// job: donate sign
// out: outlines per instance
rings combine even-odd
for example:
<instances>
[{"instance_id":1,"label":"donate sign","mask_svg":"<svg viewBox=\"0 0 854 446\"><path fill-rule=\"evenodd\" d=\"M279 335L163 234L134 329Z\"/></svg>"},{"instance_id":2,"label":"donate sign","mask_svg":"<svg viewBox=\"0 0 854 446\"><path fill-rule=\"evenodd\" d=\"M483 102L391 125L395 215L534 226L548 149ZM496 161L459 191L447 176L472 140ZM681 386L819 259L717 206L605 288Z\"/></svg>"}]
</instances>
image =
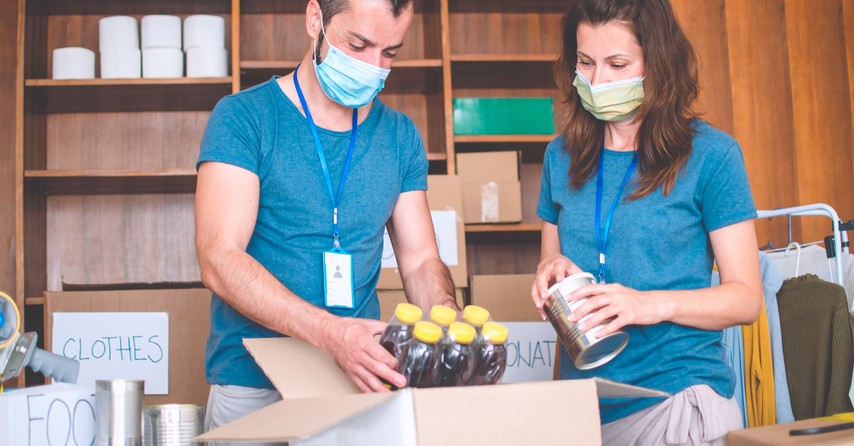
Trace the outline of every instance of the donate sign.
<instances>
[{"instance_id":1,"label":"donate sign","mask_svg":"<svg viewBox=\"0 0 854 446\"><path fill-rule=\"evenodd\" d=\"M28 388L19 390L11 389L0 395L0 445L29 446L40 446L44 445L87 446L94 444L96 437L96 428L94 387L90 388L68 384L59 383L50 385Z\"/></svg>"},{"instance_id":2,"label":"donate sign","mask_svg":"<svg viewBox=\"0 0 854 446\"><path fill-rule=\"evenodd\" d=\"M52 344L52 352L81 362L78 384L95 388L95 380L124 379L145 381L145 394L162 395L168 394L169 348L168 313L152 312L129 313L123 312L77 312L61 313L54 313Z\"/></svg>"},{"instance_id":3,"label":"donate sign","mask_svg":"<svg viewBox=\"0 0 854 446\"><path fill-rule=\"evenodd\" d=\"M547 322L502 322L509 330L506 343L507 359L507 367L501 382L506 383L538 381L552 381L556 356L559 346L556 333L551 324Z\"/></svg>"}]
</instances>

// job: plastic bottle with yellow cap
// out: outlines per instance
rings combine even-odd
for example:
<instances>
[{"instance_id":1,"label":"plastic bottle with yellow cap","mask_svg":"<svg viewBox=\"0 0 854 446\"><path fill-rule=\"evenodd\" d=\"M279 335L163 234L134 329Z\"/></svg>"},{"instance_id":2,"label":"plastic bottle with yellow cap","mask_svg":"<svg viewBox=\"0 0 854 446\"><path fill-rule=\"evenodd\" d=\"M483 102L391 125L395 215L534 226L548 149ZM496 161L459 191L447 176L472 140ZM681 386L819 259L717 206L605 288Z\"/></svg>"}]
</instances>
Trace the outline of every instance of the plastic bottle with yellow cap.
<instances>
[{"instance_id":1,"label":"plastic bottle with yellow cap","mask_svg":"<svg viewBox=\"0 0 854 446\"><path fill-rule=\"evenodd\" d=\"M409 387L430 387L434 386L437 367L440 355L440 342L442 335L442 329L434 323L427 321L419 321L414 325L413 336L402 350L404 354L399 358L397 370L406 378Z\"/></svg>"},{"instance_id":2,"label":"plastic bottle with yellow cap","mask_svg":"<svg viewBox=\"0 0 854 446\"><path fill-rule=\"evenodd\" d=\"M490 321L490 315L488 310L480 306L474 305L467 305L463 311L463 320L474 328L479 335L484 324Z\"/></svg>"},{"instance_id":3,"label":"plastic bottle with yellow cap","mask_svg":"<svg viewBox=\"0 0 854 446\"><path fill-rule=\"evenodd\" d=\"M422 310L417 306L407 303L400 303L396 308L395 312L380 338L380 344L396 357L400 357L400 347L408 342L412 337L415 324L422 319Z\"/></svg>"},{"instance_id":4,"label":"plastic bottle with yellow cap","mask_svg":"<svg viewBox=\"0 0 854 446\"><path fill-rule=\"evenodd\" d=\"M508 330L506 326L495 322L485 322L482 328L481 334L482 340L480 344L476 346L475 353L475 368L468 383L470 385L475 385L494 384L499 382L503 376L506 366L506 361L507 357L505 344L508 334Z\"/></svg>"},{"instance_id":5,"label":"plastic bottle with yellow cap","mask_svg":"<svg viewBox=\"0 0 854 446\"><path fill-rule=\"evenodd\" d=\"M453 309L444 305L435 305L431 308L430 315L430 320L441 328L443 332L443 336L442 343L447 338L449 326L457 320L457 312Z\"/></svg>"},{"instance_id":6,"label":"plastic bottle with yellow cap","mask_svg":"<svg viewBox=\"0 0 854 446\"><path fill-rule=\"evenodd\" d=\"M438 366L436 386L463 386L470 378L475 366L474 359L475 352L473 343L476 336L476 330L470 325L463 322L452 322L448 331L448 340L443 346Z\"/></svg>"}]
</instances>

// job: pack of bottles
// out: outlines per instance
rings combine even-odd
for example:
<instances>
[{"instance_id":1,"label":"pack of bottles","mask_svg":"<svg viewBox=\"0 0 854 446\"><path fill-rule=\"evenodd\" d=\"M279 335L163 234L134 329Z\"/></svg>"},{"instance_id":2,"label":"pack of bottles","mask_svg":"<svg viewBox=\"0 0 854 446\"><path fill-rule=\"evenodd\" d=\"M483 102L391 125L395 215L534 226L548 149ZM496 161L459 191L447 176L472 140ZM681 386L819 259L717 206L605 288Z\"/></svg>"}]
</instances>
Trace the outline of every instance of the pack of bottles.
<instances>
[{"instance_id":1,"label":"pack of bottles","mask_svg":"<svg viewBox=\"0 0 854 446\"><path fill-rule=\"evenodd\" d=\"M380 338L380 343L398 359L397 371L405 376L409 387L437 387L494 384L500 382L506 367L506 353L505 344L508 331L506 327L490 320L489 313L485 308L469 305L459 316L453 308L438 305L431 308L429 321L421 320L423 313L417 306L402 302L396 309L394 315Z\"/></svg>"}]
</instances>

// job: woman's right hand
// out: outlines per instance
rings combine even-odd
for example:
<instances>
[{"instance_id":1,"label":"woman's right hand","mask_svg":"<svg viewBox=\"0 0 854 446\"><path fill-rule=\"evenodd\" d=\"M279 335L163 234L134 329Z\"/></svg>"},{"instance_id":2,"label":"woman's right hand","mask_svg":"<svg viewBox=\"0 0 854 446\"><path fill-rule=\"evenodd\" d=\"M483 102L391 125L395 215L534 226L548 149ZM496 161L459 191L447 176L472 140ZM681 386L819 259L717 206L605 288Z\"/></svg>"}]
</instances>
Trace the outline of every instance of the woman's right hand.
<instances>
[{"instance_id":1,"label":"woman's right hand","mask_svg":"<svg viewBox=\"0 0 854 446\"><path fill-rule=\"evenodd\" d=\"M532 298L535 305L543 320L545 320L546 316L542 309L548 290L552 284L562 281L566 277L570 275L583 272L576 264L566 257L560 254L553 254L542 259L538 266L535 279L532 285Z\"/></svg>"}]
</instances>

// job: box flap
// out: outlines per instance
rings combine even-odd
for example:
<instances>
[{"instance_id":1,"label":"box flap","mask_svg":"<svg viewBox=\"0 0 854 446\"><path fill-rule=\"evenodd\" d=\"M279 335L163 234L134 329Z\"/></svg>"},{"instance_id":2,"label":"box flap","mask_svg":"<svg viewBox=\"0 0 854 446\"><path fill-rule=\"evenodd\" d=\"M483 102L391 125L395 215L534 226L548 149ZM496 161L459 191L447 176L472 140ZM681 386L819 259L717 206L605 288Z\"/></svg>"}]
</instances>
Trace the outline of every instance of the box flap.
<instances>
[{"instance_id":1,"label":"box flap","mask_svg":"<svg viewBox=\"0 0 854 446\"><path fill-rule=\"evenodd\" d=\"M511 182L520 180L519 167L519 160L521 155L520 151L499 151L495 152L457 153L457 173L463 184L491 182Z\"/></svg>"},{"instance_id":2,"label":"box flap","mask_svg":"<svg viewBox=\"0 0 854 446\"><path fill-rule=\"evenodd\" d=\"M730 432L727 437L727 444L731 446L750 446L819 445L823 446L850 445L854 444L854 429L810 435L791 436L789 432L796 429L818 428L831 425L840 424L840 421L825 419L809 419L795 422L740 430Z\"/></svg>"},{"instance_id":3,"label":"box flap","mask_svg":"<svg viewBox=\"0 0 854 446\"><path fill-rule=\"evenodd\" d=\"M649 397L659 397L668 398L673 395L665 392L627 384L620 383L601 378L594 378L597 388L597 393L599 398L626 398Z\"/></svg>"},{"instance_id":4,"label":"box flap","mask_svg":"<svg viewBox=\"0 0 854 446\"><path fill-rule=\"evenodd\" d=\"M320 433L332 426L381 404L395 395L391 393L378 394L372 393L354 395L284 400L240 418L230 423L212 430L197 438L201 441L290 441L307 438Z\"/></svg>"},{"instance_id":5,"label":"box flap","mask_svg":"<svg viewBox=\"0 0 854 446\"><path fill-rule=\"evenodd\" d=\"M440 445L444 446L453 445L467 446L484 444L499 445L524 444L575 444L596 445L601 443L599 412L595 386L593 380L569 380L561 381L484 386L420 389L413 390L417 424L418 444L422 446Z\"/></svg>"},{"instance_id":6,"label":"box flap","mask_svg":"<svg viewBox=\"0 0 854 446\"><path fill-rule=\"evenodd\" d=\"M282 396L286 399L311 398L356 394L360 393L359 389L339 367L332 357L322 350L304 341L293 338L268 338L264 339L244 339L244 345Z\"/></svg>"}]
</instances>

